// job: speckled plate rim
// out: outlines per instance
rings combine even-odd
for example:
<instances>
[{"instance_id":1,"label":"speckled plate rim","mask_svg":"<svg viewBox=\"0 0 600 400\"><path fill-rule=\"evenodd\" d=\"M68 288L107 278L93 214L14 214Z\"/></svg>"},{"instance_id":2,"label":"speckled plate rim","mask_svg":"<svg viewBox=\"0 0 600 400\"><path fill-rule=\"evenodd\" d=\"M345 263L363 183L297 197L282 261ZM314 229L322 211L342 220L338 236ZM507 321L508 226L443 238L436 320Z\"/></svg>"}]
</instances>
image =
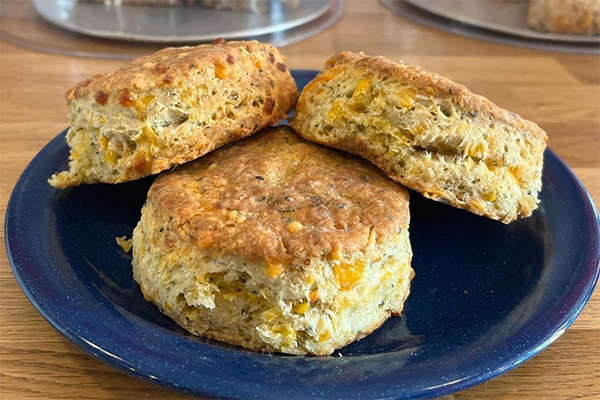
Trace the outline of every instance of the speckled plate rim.
<instances>
[{"instance_id":1,"label":"speckled plate rim","mask_svg":"<svg viewBox=\"0 0 600 400\"><path fill-rule=\"evenodd\" d=\"M500 365L456 381L446 382L415 394L409 398L420 399L445 395L474 386L493 378L514 368L528 360L552 343L575 321L589 299L596 285L600 271L600 221L593 201L580 180L568 166L554 153L548 149L545 154L545 163L553 167L573 184L576 189L589 225L590 242L587 246L586 264L581 266L581 276L586 279L578 286L580 289L571 307L558 324L546 328L546 336L531 345L526 351L515 354ZM14 219L19 216L15 214L16 198L26 181L35 171L36 164L57 146L66 146L64 139L66 129L52 140L37 154L26 168L16 184L8 204L5 219L5 244L9 261L17 282L30 302L50 324L66 337L84 350L106 363L117 368L126 373L169 388L194 395L223 398L241 398L244 392L238 392L235 397L225 396L218 385L210 387L198 385L194 388L184 387L173 382L157 378L140 369L133 368L133 364L109 353L75 332L61 321L53 317L41 304L25 283L20 273L21 266L14 259L11 244L12 233L10 229ZM304 386L295 394L294 398L303 398L309 395ZM315 75L315 71L296 70L294 75ZM384 397L393 398L407 398L405 395L387 392ZM257 353L253 353L257 357L279 357ZM341 393L336 396L330 396L326 398L343 398ZM380 398L383 393L378 392L372 395ZM220 353L233 350L219 349ZM273 398L277 394L273 393L266 397ZM281 356L291 359L295 357Z\"/></svg>"}]
</instances>

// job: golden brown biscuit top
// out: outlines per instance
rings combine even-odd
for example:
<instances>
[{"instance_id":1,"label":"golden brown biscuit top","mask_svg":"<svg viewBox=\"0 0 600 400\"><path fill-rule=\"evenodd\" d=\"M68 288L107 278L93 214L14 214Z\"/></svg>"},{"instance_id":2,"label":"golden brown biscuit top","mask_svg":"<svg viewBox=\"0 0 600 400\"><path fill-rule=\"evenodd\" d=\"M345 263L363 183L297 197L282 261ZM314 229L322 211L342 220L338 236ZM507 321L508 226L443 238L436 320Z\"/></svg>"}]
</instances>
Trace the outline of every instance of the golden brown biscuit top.
<instances>
[{"instance_id":1,"label":"golden brown biscuit top","mask_svg":"<svg viewBox=\"0 0 600 400\"><path fill-rule=\"evenodd\" d=\"M322 72L316 79L325 79L329 76L335 76L335 69L342 69L353 67L362 72L374 71L386 76L399 79L424 94L450 100L454 105L475 116L488 117L491 121L496 120L515 127L518 129L530 132L537 137L547 139L546 133L536 124L497 106L486 98L471 92L465 87L443 76L429 72L418 66L412 66L390 60L381 56L369 57L362 53L354 53L345 51L331 57L326 63L324 70L332 70L328 73Z\"/></svg>"},{"instance_id":2,"label":"golden brown biscuit top","mask_svg":"<svg viewBox=\"0 0 600 400\"><path fill-rule=\"evenodd\" d=\"M159 177L149 190L148 201L172 224L164 229L176 232L180 240L192 241L202 249L220 254L235 254L250 260L289 264L298 259L301 266L310 266L309 258L320 257L337 260L353 258L356 252L363 251L370 256L375 243L380 243L399 231L408 227L409 215L407 190L383 175L373 166L357 158L307 142L294 133L290 127L275 127L225 148Z\"/></svg>"},{"instance_id":3,"label":"golden brown biscuit top","mask_svg":"<svg viewBox=\"0 0 600 400\"><path fill-rule=\"evenodd\" d=\"M190 75L209 68L214 68L218 78L229 77L231 72L241 60L252 63L255 68L268 70L276 80L278 75L285 74L289 77L289 72L284 63L284 58L274 46L253 41L226 42L222 39L218 39L212 44L193 47L166 48L150 55L137 58L126 64L111 74L99 74L92 77L75 85L67 91L66 95L68 103L77 98L86 98L93 97L99 104L105 104L112 92L117 93L119 102L123 104L129 100L129 92L135 92L146 91L153 88L172 85L183 86Z\"/></svg>"}]
</instances>

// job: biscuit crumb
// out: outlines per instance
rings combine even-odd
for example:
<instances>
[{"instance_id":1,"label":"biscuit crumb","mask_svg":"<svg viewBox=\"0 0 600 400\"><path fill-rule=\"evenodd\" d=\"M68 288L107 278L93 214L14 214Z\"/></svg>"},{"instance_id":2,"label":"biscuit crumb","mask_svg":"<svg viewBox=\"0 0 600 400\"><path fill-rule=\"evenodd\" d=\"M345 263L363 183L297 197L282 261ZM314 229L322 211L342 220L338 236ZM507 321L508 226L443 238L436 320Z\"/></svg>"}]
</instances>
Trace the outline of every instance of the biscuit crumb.
<instances>
[{"instance_id":1,"label":"biscuit crumb","mask_svg":"<svg viewBox=\"0 0 600 400\"><path fill-rule=\"evenodd\" d=\"M400 314L414 272L410 266L412 255L408 231L409 219L409 194L404 188L385 177L374 167L359 159L304 141L287 127L269 128L252 138L215 152L162 175L152 185L134 233L133 276L149 300L188 332L257 351L301 355L328 355L379 327L392 313ZM373 248L363 249L369 238L373 237ZM346 206L342 212L336 206L341 203ZM339 260L330 259L332 250Z\"/></svg>"},{"instance_id":2,"label":"biscuit crumb","mask_svg":"<svg viewBox=\"0 0 600 400\"><path fill-rule=\"evenodd\" d=\"M126 234L125 236L117 237L115 239L117 244L126 252L130 252L132 247L132 238L127 238Z\"/></svg>"}]
</instances>

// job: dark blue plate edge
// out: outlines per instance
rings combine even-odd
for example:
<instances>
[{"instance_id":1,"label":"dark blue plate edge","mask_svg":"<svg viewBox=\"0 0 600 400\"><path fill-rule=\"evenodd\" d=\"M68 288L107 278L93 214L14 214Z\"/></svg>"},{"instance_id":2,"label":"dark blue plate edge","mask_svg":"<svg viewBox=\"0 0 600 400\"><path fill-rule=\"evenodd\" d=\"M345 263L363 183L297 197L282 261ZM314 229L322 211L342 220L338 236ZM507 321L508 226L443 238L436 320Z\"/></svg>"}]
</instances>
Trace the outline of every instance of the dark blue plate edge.
<instances>
[{"instance_id":1,"label":"dark blue plate edge","mask_svg":"<svg viewBox=\"0 0 600 400\"><path fill-rule=\"evenodd\" d=\"M424 399L436 397L440 397L473 387L506 373L531 359L558 339L574 322L578 318L594 291L600 276L600 218L593 199L581 181L570 167L556 154L551 149L546 149L544 157L552 157L559 166L564 169L575 185L581 198L585 205L585 212L590 222L590 234L592 238L591 255L587 260L592 277L579 296L574 302L575 306L573 310L557 329L547 335L544 339L540 340L526 353L508 360L497 368L475 376L470 377L449 386L447 390L442 388L434 394L423 393L414 399ZM595 271L590 270L595 266Z\"/></svg>"},{"instance_id":2,"label":"dark blue plate edge","mask_svg":"<svg viewBox=\"0 0 600 400\"><path fill-rule=\"evenodd\" d=\"M563 169L576 187L580 197L585 206L585 212L590 222L590 235L592 239L590 255L586 261L592 279L583 287L579 296L574 302L575 307L568 313L568 317L562 322L560 326L534 345L527 353L516 356L508 360L498 367L478 375L471 376L460 381L442 385L433 393L428 391L417 394L413 399L422 399L446 395L475 386L507 372L527 361L551 344L575 321L587 303L597 283L600 272L600 220L594 202L580 180L566 163L548 148L545 156L552 157L559 167ZM35 299L33 295L27 288L16 270L9 242L8 229L11 211L14 206L16 192L30 173L35 161L40 157L43 150L62 140L66 129L53 139L35 156L22 173L14 188L8 203L5 216L5 245L10 265L17 282L25 295L40 314L59 332L86 352L91 354L108 365L116 367L125 373L162 386L192 395L214 398L234 398L232 397L223 397L221 393L210 390L192 390L139 372L130 364L121 359L112 357L92 346L83 339L74 334L65 326L51 317ZM300 73L310 71L301 69Z\"/></svg>"}]
</instances>

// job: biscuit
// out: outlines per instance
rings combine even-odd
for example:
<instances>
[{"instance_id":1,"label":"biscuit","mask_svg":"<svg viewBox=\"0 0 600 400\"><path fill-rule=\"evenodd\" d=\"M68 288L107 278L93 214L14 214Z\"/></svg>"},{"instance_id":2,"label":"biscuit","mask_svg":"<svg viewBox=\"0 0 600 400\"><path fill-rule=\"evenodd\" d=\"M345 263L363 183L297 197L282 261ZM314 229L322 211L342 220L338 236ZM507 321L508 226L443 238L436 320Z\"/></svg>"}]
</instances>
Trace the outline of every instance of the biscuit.
<instances>
[{"instance_id":1,"label":"biscuit","mask_svg":"<svg viewBox=\"0 0 600 400\"><path fill-rule=\"evenodd\" d=\"M136 59L111 74L101 74L76 85L67 92L70 124L67 141L71 150L69 170L51 176L50 185L63 188L84 183L116 183L129 181L160 172L199 157L225 144L245 137L282 119L293 106L297 97L297 88L277 48L256 42L226 42L221 39L210 45L164 49L152 55Z\"/></svg>"},{"instance_id":2,"label":"biscuit","mask_svg":"<svg viewBox=\"0 0 600 400\"><path fill-rule=\"evenodd\" d=\"M410 265L412 255L409 239L409 200L407 190L383 175L378 169L358 158L304 141L288 127L275 127L159 176L151 187L138 224L133 233L133 273L146 297L189 332L258 351L324 355L366 335L378 327L392 314L398 315L408 294L413 272Z\"/></svg>"},{"instance_id":3,"label":"biscuit","mask_svg":"<svg viewBox=\"0 0 600 400\"><path fill-rule=\"evenodd\" d=\"M308 140L347 151L363 157L375 164L396 181L421 193L425 196L506 223L520 217L529 216L538 204L537 194L540 190L543 155L546 144L546 135L538 126L494 105L490 101L443 77L414 66L409 66L382 58L344 52L329 59L323 71L305 87L299 98L292 124L296 131Z\"/></svg>"},{"instance_id":4,"label":"biscuit","mask_svg":"<svg viewBox=\"0 0 600 400\"><path fill-rule=\"evenodd\" d=\"M527 24L531 28L538 31L565 34L592 35L596 35L600 34L600 0L531 0L528 11L527 18Z\"/></svg>"}]
</instances>

